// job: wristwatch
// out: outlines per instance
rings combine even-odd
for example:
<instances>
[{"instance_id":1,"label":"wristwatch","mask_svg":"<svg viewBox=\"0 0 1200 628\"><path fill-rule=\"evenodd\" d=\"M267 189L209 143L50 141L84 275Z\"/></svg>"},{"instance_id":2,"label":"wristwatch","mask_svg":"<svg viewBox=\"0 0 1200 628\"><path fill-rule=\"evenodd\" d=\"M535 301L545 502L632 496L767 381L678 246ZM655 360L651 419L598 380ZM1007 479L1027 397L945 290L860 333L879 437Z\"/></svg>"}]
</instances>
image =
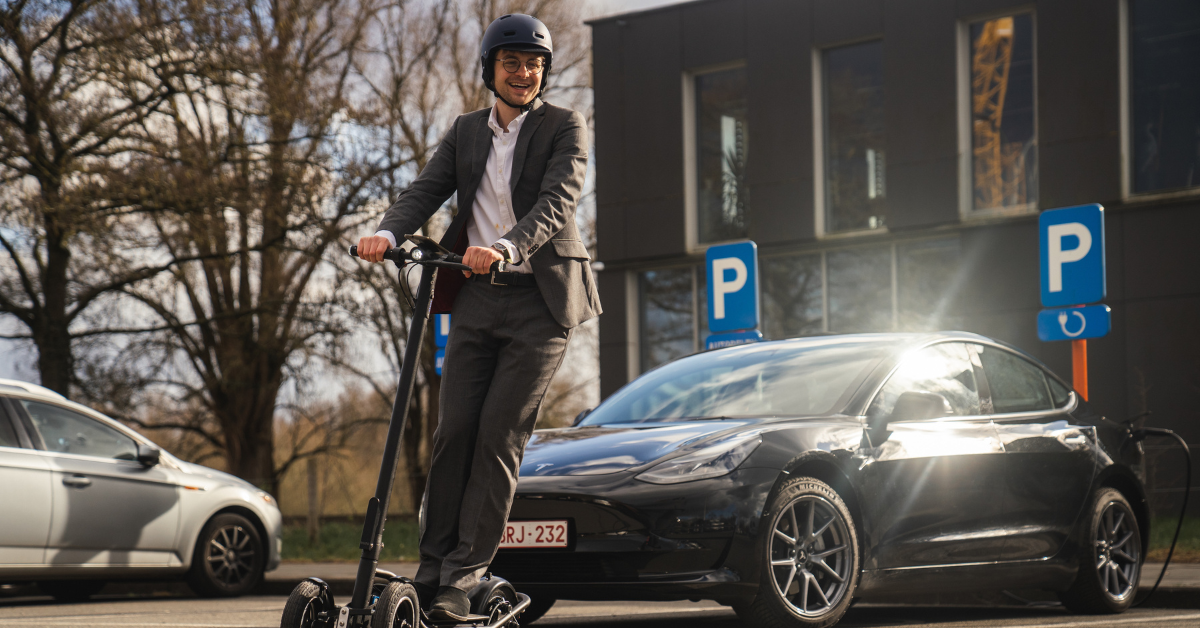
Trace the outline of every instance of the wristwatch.
<instances>
[{"instance_id":1,"label":"wristwatch","mask_svg":"<svg viewBox=\"0 0 1200 628\"><path fill-rule=\"evenodd\" d=\"M511 255L508 248L497 242L490 247L497 251L502 255L502 258L505 263L512 263Z\"/></svg>"},{"instance_id":2,"label":"wristwatch","mask_svg":"<svg viewBox=\"0 0 1200 628\"><path fill-rule=\"evenodd\" d=\"M512 262L509 250L503 245L498 242L490 246L492 248L500 253L502 257L502 260L499 265L498 270L503 273L506 270L506 266Z\"/></svg>"}]
</instances>

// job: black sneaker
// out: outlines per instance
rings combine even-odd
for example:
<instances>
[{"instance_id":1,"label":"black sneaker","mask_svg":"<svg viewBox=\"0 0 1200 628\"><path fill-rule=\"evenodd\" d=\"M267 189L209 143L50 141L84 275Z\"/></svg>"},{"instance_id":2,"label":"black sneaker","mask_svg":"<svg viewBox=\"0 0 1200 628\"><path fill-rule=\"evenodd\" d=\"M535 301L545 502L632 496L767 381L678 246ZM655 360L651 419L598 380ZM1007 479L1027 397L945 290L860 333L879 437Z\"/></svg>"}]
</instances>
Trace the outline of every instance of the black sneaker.
<instances>
[{"instance_id":1,"label":"black sneaker","mask_svg":"<svg viewBox=\"0 0 1200 628\"><path fill-rule=\"evenodd\" d=\"M449 620L463 622L467 621L470 614L470 602L466 592L450 586L441 586L430 607L429 616L431 620L436 621Z\"/></svg>"}]
</instances>

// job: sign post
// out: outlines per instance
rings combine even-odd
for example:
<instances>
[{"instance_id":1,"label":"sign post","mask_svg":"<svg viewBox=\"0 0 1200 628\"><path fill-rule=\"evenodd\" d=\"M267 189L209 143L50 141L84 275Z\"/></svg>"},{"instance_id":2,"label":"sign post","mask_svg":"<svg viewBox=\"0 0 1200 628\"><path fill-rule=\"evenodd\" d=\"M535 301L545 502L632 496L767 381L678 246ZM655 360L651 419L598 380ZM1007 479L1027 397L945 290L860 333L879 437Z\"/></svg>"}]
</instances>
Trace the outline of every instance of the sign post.
<instances>
[{"instance_id":1,"label":"sign post","mask_svg":"<svg viewBox=\"0 0 1200 628\"><path fill-rule=\"evenodd\" d=\"M1039 238L1042 305L1048 308L1038 314L1038 335L1042 341L1070 340L1072 344L1073 385L1085 401L1088 397L1087 339L1105 336L1111 329L1111 311L1106 305L1086 305L1102 301L1106 295L1106 276L1104 242L1104 208L1097 203L1042 212L1039 217Z\"/></svg>"},{"instance_id":2,"label":"sign post","mask_svg":"<svg viewBox=\"0 0 1200 628\"><path fill-rule=\"evenodd\" d=\"M706 252L708 327L711 333L706 340L706 349L710 349L760 341L763 335L757 329L760 323L759 304L759 284L756 243L750 241L708 247Z\"/></svg>"}]
</instances>

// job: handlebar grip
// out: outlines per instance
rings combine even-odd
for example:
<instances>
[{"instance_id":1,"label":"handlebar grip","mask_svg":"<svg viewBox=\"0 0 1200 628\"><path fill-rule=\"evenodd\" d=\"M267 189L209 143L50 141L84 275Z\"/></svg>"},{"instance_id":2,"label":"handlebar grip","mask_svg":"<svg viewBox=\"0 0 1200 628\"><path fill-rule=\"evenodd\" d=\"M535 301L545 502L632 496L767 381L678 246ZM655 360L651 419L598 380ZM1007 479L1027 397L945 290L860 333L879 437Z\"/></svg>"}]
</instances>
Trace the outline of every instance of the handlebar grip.
<instances>
[{"instance_id":1,"label":"handlebar grip","mask_svg":"<svg viewBox=\"0 0 1200 628\"><path fill-rule=\"evenodd\" d=\"M358 257L358 254L357 245L351 245L349 248L349 255L353 257Z\"/></svg>"}]
</instances>

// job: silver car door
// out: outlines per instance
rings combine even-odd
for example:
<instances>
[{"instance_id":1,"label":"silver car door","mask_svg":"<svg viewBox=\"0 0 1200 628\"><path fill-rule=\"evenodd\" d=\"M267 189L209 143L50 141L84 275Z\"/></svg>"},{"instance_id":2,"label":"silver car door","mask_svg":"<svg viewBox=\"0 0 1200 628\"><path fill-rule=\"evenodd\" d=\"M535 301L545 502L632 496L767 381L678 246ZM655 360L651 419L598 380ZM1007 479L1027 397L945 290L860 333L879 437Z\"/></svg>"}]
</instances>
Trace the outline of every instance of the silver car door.
<instances>
[{"instance_id":1,"label":"silver car door","mask_svg":"<svg viewBox=\"0 0 1200 628\"><path fill-rule=\"evenodd\" d=\"M47 562L54 565L160 566L169 563L174 552L180 513L178 488L168 470L160 466L146 467L136 461L136 441L120 431L97 420L64 407L46 402L21 400L19 404L45 443L47 460L53 472L51 486L54 508L48 543Z\"/></svg>"},{"instance_id":2,"label":"silver car door","mask_svg":"<svg viewBox=\"0 0 1200 628\"><path fill-rule=\"evenodd\" d=\"M0 573L7 568L42 564L51 520L51 469L39 451L32 448L30 439L8 410L8 400L0 397L0 505L0 568Z\"/></svg>"}]
</instances>

